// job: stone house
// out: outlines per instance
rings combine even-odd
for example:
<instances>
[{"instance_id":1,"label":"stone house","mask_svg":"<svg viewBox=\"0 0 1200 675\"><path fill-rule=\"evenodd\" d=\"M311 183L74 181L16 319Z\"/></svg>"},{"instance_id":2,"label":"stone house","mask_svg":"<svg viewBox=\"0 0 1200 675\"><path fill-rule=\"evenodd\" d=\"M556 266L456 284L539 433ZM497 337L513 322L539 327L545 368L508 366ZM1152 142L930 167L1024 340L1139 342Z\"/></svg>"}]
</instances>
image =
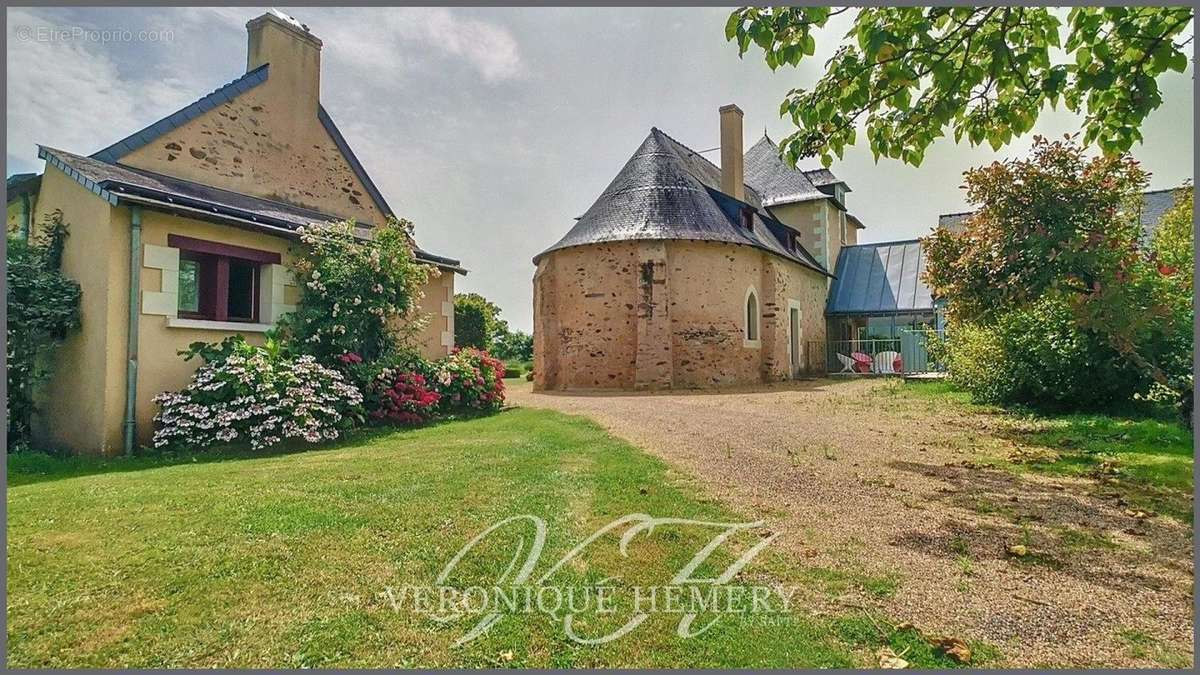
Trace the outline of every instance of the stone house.
<instances>
[{"instance_id":1,"label":"stone house","mask_svg":"<svg viewBox=\"0 0 1200 675\"><path fill-rule=\"evenodd\" d=\"M539 389L708 387L776 381L824 369L825 351L809 349L827 339L826 304L836 292L835 264L857 241L862 224L846 211L847 185L828 170L800 171L784 164L774 143L765 136L743 154L743 111L732 105L720 108L720 167L655 127L606 189L563 238L534 258L534 385Z\"/></svg>"},{"instance_id":2,"label":"stone house","mask_svg":"<svg viewBox=\"0 0 1200 675\"><path fill-rule=\"evenodd\" d=\"M319 100L321 41L295 20L273 10L248 22L247 73L157 122L88 156L40 145L45 169L39 180L20 176L8 207L10 232L26 232L58 209L71 228L63 260L64 273L82 286L82 327L56 351L55 374L45 389L36 431L40 443L84 453L112 453L150 441L155 394L185 386L197 365L176 355L194 341L213 342L238 333L255 342L298 302L299 292L286 268L296 228L312 223L354 219L363 238L394 213ZM454 277L463 271L458 261L415 248L418 261L436 270L424 291L422 310L432 317L420 341L428 357L444 356L452 349Z\"/></svg>"}]
</instances>

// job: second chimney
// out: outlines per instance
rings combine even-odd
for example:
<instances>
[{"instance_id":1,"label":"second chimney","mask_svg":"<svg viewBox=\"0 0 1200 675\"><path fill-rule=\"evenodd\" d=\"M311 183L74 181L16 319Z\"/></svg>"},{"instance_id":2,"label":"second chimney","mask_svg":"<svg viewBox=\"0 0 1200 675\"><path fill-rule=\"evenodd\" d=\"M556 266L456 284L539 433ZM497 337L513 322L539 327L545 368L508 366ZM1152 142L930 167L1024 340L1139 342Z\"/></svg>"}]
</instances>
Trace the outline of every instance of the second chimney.
<instances>
[{"instance_id":1,"label":"second chimney","mask_svg":"<svg viewBox=\"0 0 1200 675\"><path fill-rule=\"evenodd\" d=\"M731 104L720 107L721 191L741 201L745 201L743 141L743 111L736 105Z\"/></svg>"}]
</instances>

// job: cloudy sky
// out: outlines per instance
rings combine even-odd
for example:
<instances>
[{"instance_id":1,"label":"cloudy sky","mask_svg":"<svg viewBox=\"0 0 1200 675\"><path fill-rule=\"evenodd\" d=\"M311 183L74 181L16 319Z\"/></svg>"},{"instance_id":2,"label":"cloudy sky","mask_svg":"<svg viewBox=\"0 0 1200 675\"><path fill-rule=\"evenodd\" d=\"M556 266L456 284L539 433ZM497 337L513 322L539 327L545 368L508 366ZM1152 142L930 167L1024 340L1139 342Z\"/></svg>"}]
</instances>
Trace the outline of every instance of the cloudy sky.
<instances>
[{"instance_id":1,"label":"cloudy sky","mask_svg":"<svg viewBox=\"0 0 1200 675\"><path fill-rule=\"evenodd\" d=\"M747 148L766 129L776 141L790 131L777 114L779 102L790 87L811 85L848 24L833 25L819 41L818 58L799 68L772 73L755 53L742 60L722 35L727 9L352 9L280 8L306 23L324 41L322 100L395 210L416 223L419 244L433 252L462 259L471 273L457 283L461 291L478 291L498 303L514 329L532 326L531 257L558 239L587 208L655 125L698 151L718 145L718 106L733 102L745 111ZM263 10L250 8L201 9L8 9L7 173L40 170L35 143L88 154L164 116L245 72L245 22ZM853 148L832 169L852 186L848 207L866 223L865 242L907 238L927 233L940 213L965 209L959 186L963 170L1002 157L1022 154L1030 142L1025 137L999 153L942 140L917 170L888 160L875 165L867 146ZM1136 154L1153 174L1152 188L1170 187L1190 178L1193 164L1193 71L1162 77L1166 103L1149 118ZM157 40L105 44L69 39L46 41L28 38L46 27L168 31ZM1044 115L1035 132L1057 136L1076 129L1079 121L1063 112Z\"/></svg>"}]
</instances>

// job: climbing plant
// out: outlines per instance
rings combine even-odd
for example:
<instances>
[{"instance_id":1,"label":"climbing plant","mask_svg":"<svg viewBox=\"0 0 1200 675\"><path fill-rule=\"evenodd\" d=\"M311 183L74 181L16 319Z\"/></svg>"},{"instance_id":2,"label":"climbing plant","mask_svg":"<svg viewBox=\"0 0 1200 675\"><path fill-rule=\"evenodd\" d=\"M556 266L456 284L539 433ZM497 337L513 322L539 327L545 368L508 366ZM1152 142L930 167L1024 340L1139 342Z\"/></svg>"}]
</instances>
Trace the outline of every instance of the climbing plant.
<instances>
[{"instance_id":1,"label":"climbing plant","mask_svg":"<svg viewBox=\"0 0 1200 675\"><path fill-rule=\"evenodd\" d=\"M45 381L52 372L52 352L70 331L79 327L81 290L78 283L62 275L61 266L64 248L69 229L60 210L45 217L39 236L26 240L11 236L7 238L6 276L7 286L7 410L8 418L7 437L10 449L27 445L29 438L32 418L36 410L35 397L38 385Z\"/></svg>"}]
</instances>

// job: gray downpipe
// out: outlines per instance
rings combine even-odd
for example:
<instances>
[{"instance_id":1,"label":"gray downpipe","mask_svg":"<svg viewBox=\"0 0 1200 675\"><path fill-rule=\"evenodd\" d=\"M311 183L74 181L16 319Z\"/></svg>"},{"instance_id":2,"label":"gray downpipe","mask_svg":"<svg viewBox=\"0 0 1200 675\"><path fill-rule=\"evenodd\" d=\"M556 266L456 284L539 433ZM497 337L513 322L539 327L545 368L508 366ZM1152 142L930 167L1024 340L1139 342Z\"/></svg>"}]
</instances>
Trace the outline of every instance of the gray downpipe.
<instances>
[{"instance_id":1,"label":"gray downpipe","mask_svg":"<svg viewBox=\"0 0 1200 675\"><path fill-rule=\"evenodd\" d=\"M124 451L126 456L132 456L136 440L136 413L138 358L138 342L140 283L141 221L142 207L138 205L130 205L131 240L130 255L128 331L127 346L127 365L126 402L124 426Z\"/></svg>"}]
</instances>

